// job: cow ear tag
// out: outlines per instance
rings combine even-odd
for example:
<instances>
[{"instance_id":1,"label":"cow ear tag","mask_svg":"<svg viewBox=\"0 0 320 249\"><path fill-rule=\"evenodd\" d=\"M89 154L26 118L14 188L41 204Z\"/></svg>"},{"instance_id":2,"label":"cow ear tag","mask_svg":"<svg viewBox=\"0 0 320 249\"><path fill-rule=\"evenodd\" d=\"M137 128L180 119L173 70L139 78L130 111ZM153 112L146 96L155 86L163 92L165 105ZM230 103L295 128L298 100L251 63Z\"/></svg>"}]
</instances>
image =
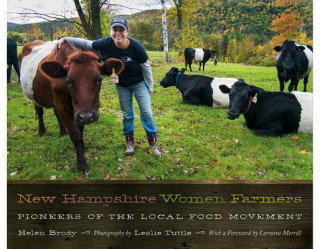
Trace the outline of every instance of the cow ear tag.
<instances>
[{"instance_id":1,"label":"cow ear tag","mask_svg":"<svg viewBox=\"0 0 320 249\"><path fill-rule=\"evenodd\" d=\"M119 80L118 75L115 74L115 70L116 69L112 68L112 74L110 76L110 84L115 84L119 83Z\"/></svg>"},{"instance_id":2,"label":"cow ear tag","mask_svg":"<svg viewBox=\"0 0 320 249\"><path fill-rule=\"evenodd\" d=\"M258 98L257 100L257 94L255 94L255 95L252 99L253 104L254 103L257 103Z\"/></svg>"}]
</instances>

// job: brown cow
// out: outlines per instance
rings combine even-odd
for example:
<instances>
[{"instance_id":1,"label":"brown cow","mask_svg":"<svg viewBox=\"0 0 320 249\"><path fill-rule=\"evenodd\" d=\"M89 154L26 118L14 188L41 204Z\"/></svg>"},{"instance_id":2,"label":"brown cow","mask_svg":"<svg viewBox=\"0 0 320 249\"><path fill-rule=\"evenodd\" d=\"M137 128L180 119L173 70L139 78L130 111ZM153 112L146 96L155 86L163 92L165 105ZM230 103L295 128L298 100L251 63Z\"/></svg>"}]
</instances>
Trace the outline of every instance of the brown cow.
<instances>
[{"instance_id":1,"label":"brown cow","mask_svg":"<svg viewBox=\"0 0 320 249\"><path fill-rule=\"evenodd\" d=\"M75 147L77 155L77 170L87 174L88 172L88 166L84 154L83 130L85 125L97 120L99 116L99 96L102 79L102 75L111 75L113 67L115 70L116 74L120 74L124 68L124 63L120 60L111 58L104 62L98 62L99 57L92 52L80 51L66 41L56 54L53 49L57 41L50 42L36 41L36 42L24 45L19 60L21 67L21 84L24 93L28 98L34 102L36 111L39 119L39 135L43 135L46 131L43 121L43 107L48 108L53 108L59 123L60 130L60 134L64 134L68 133Z\"/></svg>"}]
</instances>

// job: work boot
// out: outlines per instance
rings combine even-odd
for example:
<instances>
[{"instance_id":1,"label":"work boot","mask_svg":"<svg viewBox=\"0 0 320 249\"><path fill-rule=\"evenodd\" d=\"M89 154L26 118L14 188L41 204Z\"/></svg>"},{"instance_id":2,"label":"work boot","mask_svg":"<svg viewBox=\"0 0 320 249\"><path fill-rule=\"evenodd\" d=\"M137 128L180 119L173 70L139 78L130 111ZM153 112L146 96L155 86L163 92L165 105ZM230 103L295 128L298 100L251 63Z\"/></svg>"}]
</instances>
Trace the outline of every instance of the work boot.
<instances>
[{"instance_id":1,"label":"work boot","mask_svg":"<svg viewBox=\"0 0 320 249\"><path fill-rule=\"evenodd\" d=\"M148 136L149 147L150 153L151 153L159 157L162 155L162 154L157 145L156 140L157 142L157 138L156 134L155 136L148 135L147 138Z\"/></svg>"},{"instance_id":2,"label":"work boot","mask_svg":"<svg viewBox=\"0 0 320 249\"><path fill-rule=\"evenodd\" d=\"M124 156L132 156L134 153L134 135L133 133L128 136L125 136L126 140L126 142L127 146L124 154L126 155Z\"/></svg>"}]
</instances>

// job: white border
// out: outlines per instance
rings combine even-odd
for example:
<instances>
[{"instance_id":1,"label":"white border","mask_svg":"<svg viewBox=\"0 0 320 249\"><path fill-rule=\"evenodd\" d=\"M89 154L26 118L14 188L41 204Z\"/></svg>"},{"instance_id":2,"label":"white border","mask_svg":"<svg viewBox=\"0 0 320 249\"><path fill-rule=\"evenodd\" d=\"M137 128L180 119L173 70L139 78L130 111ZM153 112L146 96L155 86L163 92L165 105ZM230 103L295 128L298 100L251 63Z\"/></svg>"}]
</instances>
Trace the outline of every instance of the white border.
<instances>
[{"instance_id":1,"label":"white border","mask_svg":"<svg viewBox=\"0 0 320 249\"><path fill-rule=\"evenodd\" d=\"M2 49L2 56L0 62L1 73L0 74L0 105L1 109L0 114L0 173L0 199L1 197L0 206L0 213L1 211L0 220L0 248L7 248L7 186L6 182L7 172L7 134L7 99L6 95L7 91L6 86L7 85L6 80L6 55L6 12L7 2L5 1L4 5L0 11L0 42Z\"/></svg>"},{"instance_id":2,"label":"white border","mask_svg":"<svg viewBox=\"0 0 320 249\"><path fill-rule=\"evenodd\" d=\"M317 29L317 24L320 20L319 14L315 15L320 9L320 4L319 0L315 0L313 3L313 21L314 32L313 45L315 55L314 58L313 80L314 104L314 118L313 151L313 179L314 183L313 200L313 225L314 231L313 229L314 248L320 248L319 228L320 214L318 209L320 201L319 191L320 187L319 181L320 177L319 162L320 162L319 157L320 150L319 149L320 129L319 131L320 115L319 109L320 103L320 86L318 82L320 78L319 68L320 62L318 58L319 54L320 45L319 44L319 38L320 32L318 27Z\"/></svg>"}]
</instances>

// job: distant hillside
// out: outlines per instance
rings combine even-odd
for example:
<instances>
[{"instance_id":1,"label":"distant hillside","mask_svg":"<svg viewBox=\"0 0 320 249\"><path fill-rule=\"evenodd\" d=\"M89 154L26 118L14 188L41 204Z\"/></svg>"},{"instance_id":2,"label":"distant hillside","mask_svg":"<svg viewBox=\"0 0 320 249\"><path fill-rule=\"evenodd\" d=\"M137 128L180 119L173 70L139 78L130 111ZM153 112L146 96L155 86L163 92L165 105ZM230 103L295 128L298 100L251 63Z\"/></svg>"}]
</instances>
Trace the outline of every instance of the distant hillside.
<instances>
[{"instance_id":1,"label":"distant hillside","mask_svg":"<svg viewBox=\"0 0 320 249\"><path fill-rule=\"evenodd\" d=\"M309 0L243 0L239 1L233 0L207 0L203 1L183 0L180 10L181 19L177 19L177 11L175 7L167 8L167 18L168 40L170 50L181 52L187 47L202 47L218 50L217 59L220 61L252 64L273 65L275 57L273 47L288 39L307 44L313 45L313 2ZM161 10L148 10L125 16L129 22L129 36L141 42L147 50L163 50L162 17ZM8 31L18 32L8 35L20 44L40 38L46 40L63 36L84 37L81 32L68 23L54 22L41 22L35 25L30 24L20 25L8 22ZM102 15L104 19L103 24L104 35L108 35L108 23L111 17ZM177 28L181 24L182 29Z\"/></svg>"},{"instance_id":2,"label":"distant hillside","mask_svg":"<svg viewBox=\"0 0 320 249\"><path fill-rule=\"evenodd\" d=\"M152 10L148 10L129 15L125 17L130 21L131 20L137 22L145 21L146 22L156 23L161 24L162 17L161 14L161 10L159 9L156 9Z\"/></svg>"},{"instance_id":3,"label":"distant hillside","mask_svg":"<svg viewBox=\"0 0 320 249\"><path fill-rule=\"evenodd\" d=\"M62 22L52 21L50 22L40 22L36 23L41 30L41 31L44 35L50 39L52 39L53 34L59 29L64 31L66 27L68 30L72 30L73 27L71 23L67 22ZM10 22L7 22L7 31L13 31L19 33L23 33L30 32L32 29L32 25L34 24L18 24Z\"/></svg>"},{"instance_id":4,"label":"distant hillside","mask_svg":"<svg viewBox=\"0 0 320 249\"><path fill-rule=\"evenodd\" d=\"M131 21L135 23L141 22L156 23L158 24L156 25L161 25L161 10L146 10L148 11L144 11L130 15L126 15L125 17L127 18L129 22ZM52 21L50 22L40 22L36 23L43 32L49 32L57 29L58 28L62 30L66 27L70 30L72 30L73 25L71 23L67 22L62 22ZM32 29L32 24L18 24L10 22L7 22L7 31L12 31L20 33L23 33L27 31Z\"/></svg>"},{"instance_id":5,"label":"distant hillside","mask_svg":"<svg viewBox=\"0 0 320 249\"><path fill-rule=\"evenodd\" d=\"M128 15L124 16L129 20L127 21L142 22L153 22L151 23L157 22L160 26L161 24L161 10L146 10L148 11L144 11L130 15ZM50 31L55 30L58 28L62 30L66 27L71 30L73 26L71 23L67 22L61 22L53 21L49 22L45 21L44 22L40 22L36 23L43 32L47 32ZM28 30L32 29L32 23L28 24L18 24L10 22L7 22L7 31L12 31L20 33L24 33Z\"/></svg>"}]
</instances>

